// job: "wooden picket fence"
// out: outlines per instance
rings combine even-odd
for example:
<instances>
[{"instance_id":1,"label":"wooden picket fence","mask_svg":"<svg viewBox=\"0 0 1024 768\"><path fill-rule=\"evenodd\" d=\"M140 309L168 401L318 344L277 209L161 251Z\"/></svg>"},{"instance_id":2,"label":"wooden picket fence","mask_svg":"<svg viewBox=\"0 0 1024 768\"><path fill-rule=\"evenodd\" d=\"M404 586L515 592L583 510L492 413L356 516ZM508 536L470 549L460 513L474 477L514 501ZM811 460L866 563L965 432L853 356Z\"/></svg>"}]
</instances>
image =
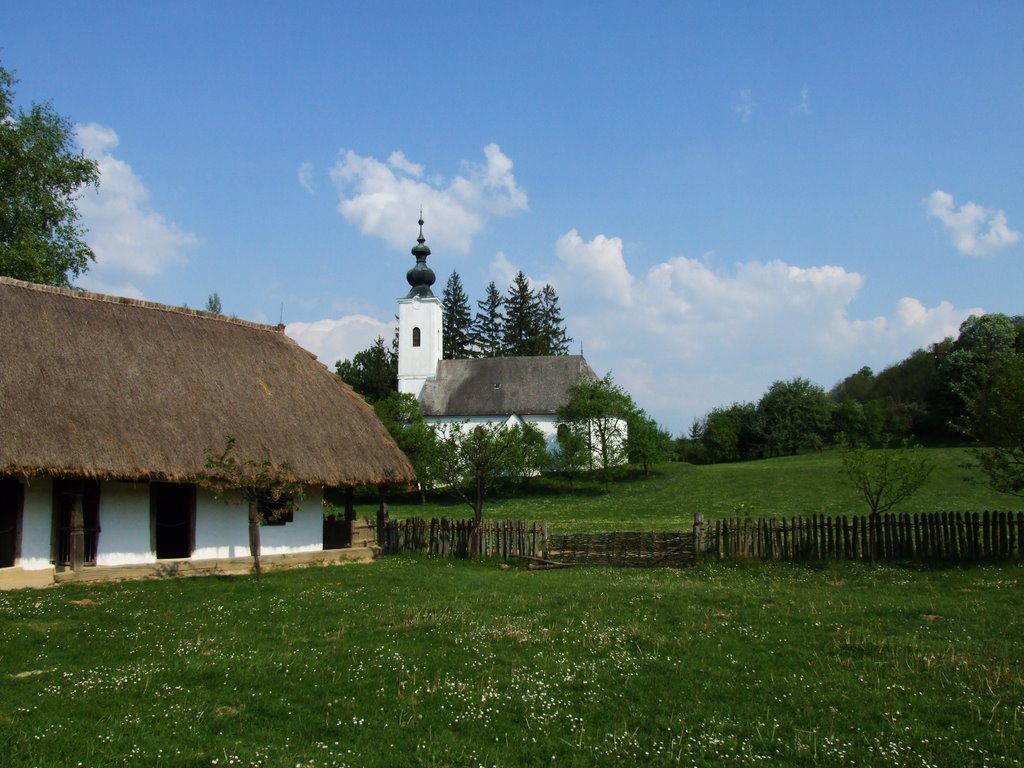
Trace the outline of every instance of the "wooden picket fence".
<instances>
[{"instance_id":1,"label":"wooden picket fence","mask_svg":"<svg viewBox=\"0 0 1024 768\"><path fill-rule=\"evenodd\" d=\"M987 512L977 513L890 514L867 516L815 516L784 518L737 518L707 522L698 513L691 531L661 532L601 532L549 534L546 523L511 520L486 520L475 530L472 520L424 519L378 520L377 541L384 554L412 552L444 557L490 556L505 559L523 558L572 565L604 565L618 567L682 567L701 559L828 560L961 562L966 563L1024 558L1024 512Z\"/></svg>"},{"instance_id":2,"label":"wooden picket fence","mask_svg":"<svg viewBox=\"0 0 1024 768\"><path fill-rule=\"evenodd\" d=\"M378 531L378 542L384 554L411 552L441 557L469 557L471 552L481 556L490 556L508 559L515 557L542 557L545 549L546 524L512 520L484 520L476 531L476 547L473 546L474 526L472 520L460 520L411 518L404 520L386 519Z\"/></svg>"},{"instance_id":3,"label":"wooden picket fence","mask_svg":"<svg viewBox=\"0 0 1024 768\"><path fill-rule=\"evenodd\" d=\"M815 516L784 519L748 518L715 521L704 526L701 554L706 557L794 560L847 559L869 561L916 560L920 561L975 562L1024 558L1024 513L987 512L965 513L890 514L865 516Z\"/></svg>"}]
</instances>

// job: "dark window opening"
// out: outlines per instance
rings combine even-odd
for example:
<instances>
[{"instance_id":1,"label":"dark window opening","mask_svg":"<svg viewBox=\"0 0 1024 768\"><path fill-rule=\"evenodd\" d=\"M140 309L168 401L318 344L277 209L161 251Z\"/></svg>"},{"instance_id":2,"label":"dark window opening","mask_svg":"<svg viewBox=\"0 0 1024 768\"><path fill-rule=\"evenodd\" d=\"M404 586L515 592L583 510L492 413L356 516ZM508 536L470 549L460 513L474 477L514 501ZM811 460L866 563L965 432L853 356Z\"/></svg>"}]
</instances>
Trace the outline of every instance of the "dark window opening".
<instances>
[{"instance_id":1,"label":"dark window opening","mask_svg":"<svg viewBox=\"0 0 1024 768\"><path fill-rule=\"evenodd\" d=\"M0 567L13 567L20 556L21 530L23 505L23 489L21 484L16 478L0 478Z\"/></svg>"},{"instance_id":2,"label":"dark window opening","mask_svg":"<svg viewBox=\"0 0 1024 768\"><path fill-rule=\"evenodd\" d=\"M421 329L418 327L414 327L412 330L412 347L421 347Z\"/></svg>"},{"instance_id":3,"label":"dark window opening","mask_svg":"<svg viewBox=\"0 0 1024 768\"><path fill-rule=\"evenodd\" d=\"M153 483L150 487L150 503L153 546L157 559L178 559L191 557L194 550L195 516L195 486L190 484Z\"/></svg>"},{"instance_id":4,"label":"dark window opening","mask_svg":"<svg viewBox=\"0 0 1024 768\"><path fill-rule=\"evenodd\" d=\"M277 500L269 499L261 499L258 503L258 511L260 519L261 526L281 526L294 521L294 509L292 508L293 500L289 498L282 498Z\"/></svg>"},{"instance_id":5,"label":"dark window opening","mask_svg":"<svg viewBox=\"0 0 1024 768\"><path fill-rule=\"evenodd\" d=\"M88 480L66 480L58 478L54 480L53 496L55 541L54 554L55 565L71 565L70 539L72 510L76 496L81 495L83 507L84 529L84 564L95 565L100 531L99 512L100 485L98 481Z\"/></svg>"}]
</instances>

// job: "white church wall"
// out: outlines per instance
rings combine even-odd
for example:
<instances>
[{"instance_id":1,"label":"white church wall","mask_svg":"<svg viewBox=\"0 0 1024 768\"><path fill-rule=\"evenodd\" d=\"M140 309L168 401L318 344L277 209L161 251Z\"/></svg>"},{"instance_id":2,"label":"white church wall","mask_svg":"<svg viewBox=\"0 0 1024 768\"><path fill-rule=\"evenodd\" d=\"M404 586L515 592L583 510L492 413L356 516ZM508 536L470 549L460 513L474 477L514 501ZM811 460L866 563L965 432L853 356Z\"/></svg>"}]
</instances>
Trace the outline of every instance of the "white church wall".
<instances>
[{"instance_id":1,"label":"white church wall","mask_svg":"<svg viewBox=\"0 0 1024 768\"><path fill-rule=\"evenodd\" d=\"M440 300L435 297L427 298L414 297L399 300L398 390L418 398L426 379L435 377L438 363L442 356L442 310ZM417 330L419 334L419 344L414 346L414 334Z\"/></svg>"}]
</instances>

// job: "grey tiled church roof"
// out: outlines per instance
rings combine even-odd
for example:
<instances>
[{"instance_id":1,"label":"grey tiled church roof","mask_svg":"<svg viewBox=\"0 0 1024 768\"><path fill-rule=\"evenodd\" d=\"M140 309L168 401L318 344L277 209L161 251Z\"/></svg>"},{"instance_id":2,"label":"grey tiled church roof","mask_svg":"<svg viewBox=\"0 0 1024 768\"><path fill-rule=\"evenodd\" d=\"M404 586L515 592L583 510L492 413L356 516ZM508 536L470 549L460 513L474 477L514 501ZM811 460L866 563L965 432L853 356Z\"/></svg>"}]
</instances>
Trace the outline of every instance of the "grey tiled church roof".
<instances>
[{"instance_id":1,"label":"grey tiled church roof","mask_svg":"<svg viewBox=\"0 0 1024 768\"><path fill-rule=\"evenodd\" d=\"M437 378L425 382L422 395L422 408L424 416L451 417L530 415L552 415L568 401L567 390L581 379L596 380L595 372L581 355L547 357L506 357L439 361Z\"/></svg>"}]
</instances>

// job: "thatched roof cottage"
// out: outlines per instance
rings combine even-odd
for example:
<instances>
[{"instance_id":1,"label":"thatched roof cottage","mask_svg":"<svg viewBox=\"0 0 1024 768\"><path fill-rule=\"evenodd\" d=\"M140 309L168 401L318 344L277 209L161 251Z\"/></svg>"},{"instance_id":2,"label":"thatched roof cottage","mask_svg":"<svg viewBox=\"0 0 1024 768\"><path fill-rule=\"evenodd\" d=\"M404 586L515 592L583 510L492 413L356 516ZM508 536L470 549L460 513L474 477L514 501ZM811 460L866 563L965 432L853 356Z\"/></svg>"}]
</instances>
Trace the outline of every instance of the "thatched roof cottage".
<instances>
[{"instance_id":1,"label":"thatched roof cottage","mask_svg":"<svg viewBox=\"0 0 1024 768\"><path fill-rule=\"evenodd\" d=\"M86 559L98 568L175 561L221 560L248 555L247 516L243 504L225 504L194 484L210 450L221 452L232 435L238 460L285 462L308 491L291 520L268 527L262 534L264 556L324 550L323 490L410 482L415 473L369 406L334 374L284 334L283 326L266 326L204 312L91 293L40 286L0 277L0 567L53 573L67 564L67 515L76 495L85 508Z\"/></svg>"}]
</instances>

